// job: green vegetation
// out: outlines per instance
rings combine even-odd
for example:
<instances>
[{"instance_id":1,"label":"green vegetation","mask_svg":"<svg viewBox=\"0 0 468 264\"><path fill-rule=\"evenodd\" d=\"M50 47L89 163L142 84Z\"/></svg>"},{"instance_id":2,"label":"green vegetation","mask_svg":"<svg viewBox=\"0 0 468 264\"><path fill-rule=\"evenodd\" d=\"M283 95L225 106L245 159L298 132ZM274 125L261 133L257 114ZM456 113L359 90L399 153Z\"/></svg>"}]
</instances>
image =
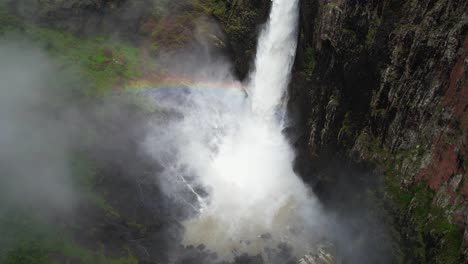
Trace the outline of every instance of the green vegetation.
<instances>
[{"instance_id":1,"label":"green vegetation","mask_svg":"<svg viewBox=\"0 0 468 264\"><path fill-rule=\"evenodd\" d=\"M81 186L83 190L81 192L85 199L92 204L105 212L107 216L115 218L121 217L117 210L110 205L102 194L96 191L97 175L98 177L97 167L96 163L82 155L76 155L72 162L72 168L73 174L79 186Z\"/></svg>"},{"instance_id":2,"label":"green vegetation","mask_svg":"<svg viewBox=\"0 0 468 264\"><path fill-rule=\"evenodd\" d=\"M78 227L73 227L67 226L55 221L45 214L39 213L26 209L22 210L17 208L8 209L3 205L0 214L0 230L2 230L2 235L0 238L0 263L11 264L47 264L51 263L116 264L136 264L137 260L127 251L127 257L117 258L108 257L105 253L105 247L100 250L89 249L80 244L75 241L73 234ZM117 211L95 190L95 186L97 179L97 168L95 163L81 155L76 155L73 160L72 165L74 177L78 185L83 188L82 195L87 201L104 212L109 217L118 217Z\"/></svg>"},{"instance_id":3,"label":"green vegetation","mask_svg":"<svg viewBox=\"0 0 468 264\"><path fill-rule=\"evenodd\" d=\"M227 12L227 7L225 1L221 0L212 0L211 3L211 9L213 14L218 17L223 17Z\"/></svg>"},{"instance_id":4,"label":"green vegetation","mask_svg":"<svg viewBox=\"0 0 468 264\"><path fill-rule=\"evenodd\" d=\"M329 101L326 108L328 110L332 109L336 109L339 105L340 103L340 99L334 94L333 94L329 97Z\"/></svg>"},{"instance_id":5,"label":"green vegetation","mask_svg":"<svg viewBox=\"0 0 468 264\"><path fill-rule=\"evenodd\" d=\"M92 264L96 263L101 264L137 264L138 262L134 257L130 255L126 257L117 258L113 259L108 257L104 254L103 249L97 252L93 252L74 243L65 244L59 253L67 259L78 259L81 263L88 264L88 263Z\"/></svg>"},{"instance_id":6,"label":"green vegetation","mask_svg":"<svg viewBox=\"0 0 468 264\"><path fill-rule=\"evenodd\" d=\"M376 119L384 119L388 113L388 111L387 109L382 107L380 101L379 103L379 99L381 96L377 92L373 91L372 98L370 105L371 112L371 116Z\"/></svg>"},{"instance_id":7,"label":"green vegetation","mask_svg":"<svg viewBox=\"0 0 468 264\"><path fill-rule=\"evenodd\" d=\"M3 233L0 239L0 263L11 264L38 264L61 263L67 263L71 260L75 263L92 264L96 263L109 264L136 264L137 262L133 256L127 252L127 257L117 258L116 259L105 256L103 247L100 251L94 251L86 248L75 242L69 228L58 224L51 224L51 220L44 216L36 215L32 215L28 212L19 212L15 209L0 215L0 227Z\"/></svg>"},{"instance_id":8,"label":"green vegetation","mask_svg":"<svg viewBox=\"0 0 468 264\"><path fill-rule=\"evenodd\" d=\"M351 112L347 112L345 115L338 134L338 139L343 145L347 145L352 146L353 143L354 145L354 140L349 140L354 138L356 128L354 124L355 124L355 122L352 117L356 116Z\"/></svg>"},{"instance_id":9,"label":"green vegetation","mask_svg":"<svg viewBox=\"0 0 468 264\"><path fill-rule=\"evenodd\" d=\"M257 11L251 8L247 7L247 4L244 6L239 5L235 6L236 12L231 11L230 13L225 0L211 0L208 4L207 9L208 11L219 19L220 19L227 34L234 39L241 40L245 33L253 29L251 28L252 22L258 15ZM235 5L236 1L232 4Z\"/></svg>"},{"instance_id":10,"label":"green vegetation","mask_svg":"<svg viewBox=\"0 0 468 264\"><path fill-rule=\"evenodd\" d=\"M5 3L0 3L0 34L16 29L21 28L23 24L21 20L15 16L10 13L7 8Z\"/></svg>"},{"instance_id":11,"label":"green vegetation","mask_svg":"<svg viewBox=\"0 0 468 264\"><path fill-rule=\"evenodd\" d=\"M60 62L66 63L66 66L73 66L77 70L77 74L84 79L86 84L81 88L83 93L90 96L101 96L107 93L113 86L139 76L142 56L138 48L119 40L108 40L102 37L95 37L91 38L79 37L69 33L47 28L24 22L9 11L4 4L0 4L0 33L11 32L28 39L43 47L52 55L58 58Z\"/></svg>"},{"instance_id":12,"label":"green vegetation","mask_svg":"<svg viewBox=\"0 0 468 264\"><path fill-rule=\"evenodd\" d=\"M403 164L405 160L410 160L414 163L419 164L425 152L423 148L418 146L417 147L396 153L392 153L382 145L378 139L370 135L364 131L358 138L358 144L361 152L368 158L383 162L385 175L385 187L386 193L393 203L402 223L404 226L399 228L407 228L410 230L414 230L409 238L414 247L407 257L411 257L416 263L460 263L461 256L460 251L462 243L462 233L458 226L449 222L447 215L443 210L432 203L436 193L423 181L413 186L405 187L401 186L401 179ZM435 243L437 246L430 245L430 241ZM400 263L405 263L403 258Z\"/></svg>"},{"instance_id":13,"label":"green vegetation","mask_svg":"<svg viewBox=\"0 0 468 264\"><path fill-rule=\"evenodd\" d=\"M366 46L369 47L374 43L377 32L382 22L382 18L378 17L370 22L370 24L367 35L366 36Z\"/></svg>"},{"instance_id":14,"label":"green vegetation","mask_svg":"<svg viewBox=\"0 0 468 264\"><path fill-rule=\"evenodd\" d=\"M316 61L315 60L315 55L313 49L310 47L309 46L306 50L304 62L304 70L306 77L307 80L311 80L314 68L315 68Z\"/></svg>"},{"instance_id":15,"label":"green vegetation","mask_svg":"<svg viewBox=\"0 0 468 264\"><path fill-rule=\"evenodd\" d=\"M236 37L240 37L245 36L242 34L247 34L245 33L252 29L248 27L248 23L246 23L246 21L250 21L256 17L257 13L253 10L248 9L244 9L240 12L234 15L230 16L228 21L224 24L224 26L226 33Z\"/></svg>"},{"instance_id":16,"label":"green vegetation","mask_svg":"<svg viewBox=\"0 0 468 264\"><path fill-rule=\"evenodd\" d=\"M44 44L50 53L66 62L78 66L84 78L90 82L90 86L84 91L88 95L103 95L119 81L123 81L138 77L141 55L138 49L128 44L118 41L108 41L101 37L91 38L79 38L71 34L50 29L33 26L28 26L25 32L30 38Z\"/></svg>"},{"instance_id":17,"label":"green vegetation","mask_svg":"<svg viewBox=\"0 0 468 264\"><path fill-rule=\"evenodd\" d=\"M22 20L9 11L4 3L0 3L0 38L8 40L12 36L27 44L41 47L56 60L64 71L58 73L59 79L66 78L67 82L58 81L57 76L53 76L51 82L52 88L61 88L67 97L79 94L93 97L107 95L114 87L123 88L128 80L139 77L142 66L142 56L140 50L129 43L119 40L109 40L102 37L81 37L54 29L39 26ZM5 201L0 201L0 229L2 233L0 237L0 263L13 264L85 263L97 264L137 264L136 259L128 252L123 254L128 257L115 258L107 257L105 247L100 250L84 247L82 242L78 243L74 235L79 227L66 226L60 221L38 213L27 208L13 208L9 209ZM117 210L113 208L97 188L98 176L98 167L96 163L82 155L77 155L72 157L71 163L73 178L84 202L100 210L109 218L120 218ZM94 137L88 130L83 139L93 141ZM63 77L63 74L74 78Z\"/></svg>"},{"instance_id":18,"label":"green vegetation","mask_svg":"<svg viewBox=\"0 0 468 264\"><path fill-rule=\"evenodd\" d=\"M97 253L83 247L77 244L70 239L57 239L53 237L48 237L38 240L34 240L19 242L16 247L6 253L1 263L10 264L36 264L65 263L70 263L71 259L75 262L86 264L138 264L137 260L132 256L113 259L105 255L102 251Z\"/></svg>"},{"instance_id":19,"label":"green vegetation","mask_svg":"<svg viewBox=\"0 0 468 264\"><path fill-rule=\"evenodd\" d=\"M351 29L344 28L342 29L343 35L343 40L347 41L345 42L347 43L343 43L343 45L350 45L352 43L358 43L358 37L356 33L356 32Z\"/></svg>"},{"instance_id":20,"label":"green vegetation","mask_svg":"<svg viewBox=\"0 0 468 264\"><path fill-rule=\"evenodd\" d=\"M411 257L416 263L459 263L460 257L460 250L462 242L462 233L457 226L449 222L447 218L447 214L440 208L433 204L435 193L424 181L412 186L406 188L401 186L404 164L409 161L414 164L420 164L425 154L424 148L417 145L416 147L393 153L382 144L379 139L375 138L367 132L362 132L357 141L357 145L361 153L368 159L375 160L383 163L385 175L385 188L387 196L393 202L396 212L394 214L399 215L402 226L398 227L410 230L414 230L408 239L413 246L407 257ZM400 262L405 264L405 258L402 258ZM430 243L436 243L435 247L430 245Z\"/></svg>"},{"instance_id":21,"label":"green vegetation","mask_svg":"<svg viewBox=\"0 0 468 264\"><path fill-rule=\"evenodd\" d=\"M444 108L443 104L439 103L436 107L435 112L437 114L442 114L444 112Z\"/></svg>"},{"instance_id":22,"label":"green vegetation","mask_svg":"<svg viewBox=\"0 0 468 264\"><path fill-rule=\"evenodd\" d=\"M415 187L412 191L412 199L408 208L411 212L411 220L415 229L415 239L418 245L415 250L415 254L420 263L460 263L460 250L462 242L462 234L458 227L448 221L446 215L442 209L432 205L435 194L426 184L422 183ZM427 241L429 235L434 240L438 241L438 245L434 248L429 248Z\"/></svg>"},{"instance_id":23,"label":"green vegetation","mask_svg":"<svg viewBox=\"0 0 468 264\"><path fill-rule=\"evenodd\" d=\"M189 40L189 35L182 33L189 29L192 25L191 24L196 16L193 12L188 12L188 11L184 13L173 16L170 21L163 21L154 25L153 29L151 31L151 36L153 40L151 51L156 54L161 47L175 49L183 47Z\"/></svg>"},{"instance_id":24,"label":"green vegetation","mask_svg":"<svg viewBox=\"0 0 468 264\"><path fill-rule=\"evenodd\" d=\"M151 15L154 17L161 17L169 11L168 8L169 4L173 1L171 0L158 0L153 7L153 8L151 11Z\"/></svg>"},{"instance_id":25,"label":"green vegetation","mask_svg":"<svg viewBox=\"0 0 468 264\"><path fill-rule=\"evenodd\" d=\"M413 197L411 193L401 187L399 181L394 178L398 173L393 165L387 165L386 172L385 183L387 192L390 194L392 199L397 205L403 215L408 207Z\"/></svg>"},{"instance_id":26,"label":"green vegetation","mask_svg":"<svg viewBox=\"0 0 468 264\"><path fill-rule=\"evenodd\" d=\"M441 243L439 247L441 249L434 252L430 252L430 254L435 256L435 263L460 263L460 249L463 242L463 235L459 228L455 225L450 223L446 218L444 212L439 208L432 208L431 212L432 220L429 224L429 228L434 231L436 235Z\"/></svg>"},{"instance_id":27,"label":"green vegetation","mask_svg":"<svg viewBox=\"0 0 468 264\"><path fill-rule=\"evenodd\" d=\"M12 250L7 253L2 262L2 263L7 264L47 264L51 262L51 261L45 249L36 241L26 241L28 242L23 242L19 244Z\"/></svg>"},{"instance_id":28,"label":"green vegetation","mask_svg":"<svg viewBox=\"0 0 468 264\"><path fill-rule=\"evenodd\" d=\"M189 42L192 38L187 32L193 31L195 28L203 30L204 24L204 20L198 20L201 16L214 14L216 16L223 17L226 11L226 6L224 1L184 0L177 3L167 3L162 5L156 4L152 13L153 19L144 26L151 37L152 41L150 45L150 51L155 54L162 48L173 49L181 48ZM193 23L197 20L197 24Z\"/></svg>"}]
</instances>

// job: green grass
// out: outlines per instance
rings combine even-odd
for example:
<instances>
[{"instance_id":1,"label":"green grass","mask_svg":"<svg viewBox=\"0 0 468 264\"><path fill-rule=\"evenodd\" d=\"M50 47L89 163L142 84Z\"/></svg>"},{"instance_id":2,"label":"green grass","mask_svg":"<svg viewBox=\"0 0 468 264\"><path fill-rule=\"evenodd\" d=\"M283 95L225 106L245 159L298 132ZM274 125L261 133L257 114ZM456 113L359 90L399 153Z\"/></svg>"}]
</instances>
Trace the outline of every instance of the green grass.
<instances>
[{"instance_id":1,"label":"green grass","mask_svg":"<svg viewBox=\"0 0 468 264\"><path fill-rule=\"evenodd\" d=\"M83 84L80 84L82 93L89 96L102 96L108 93L114 87L118 87L127 80L138 78L141 74L141 70L143 62L141 53L139 49L131 44L120 40L111 40L104 37L79 37L72 34L54 29L43 27L23 21L18 17L12 14L4 4L0 4L0 36L7 32L31 40L35 45L44 47L47 52L54 57L58 58L58 61L75 73L83 80Z\"/></svg>"},{"instance_id":2,"label":"green grass","mask_svg":"<svg viewBox=\"0 0 468 264\"><path fill-rule=\"evenodd\" d=\"M89 81L89 86L85 90L85 94L95 96L104 95L115 85L120 81L124 81L138 77L140 73L141 57L140 51L136 48L127 43L115 40L111 41L101 37L89 38L79 38L69 33L54 30L35 26L28 26L25 32L27 36L44 45L51 54L72 65L78 66L81 73L86 80Z\"/></svg>"},{"instance_id":3,"label":"green grass","mask_svg":"<svg viewBox=\"0 0 468 264\"><path fill-rule=\"evenodd\" d=\"M51 262L51 260L48 255L46 250L36 241L29 241L23 242L18 244L13 250L9 251L1 263L8 264L47 264Z\"/></svg>"},{"instance_id":4,"label":"green grass","mask_svg":"<svg viewBox=\"0 0 468 264\"><path fill-rule=\"evenodd\" d=\"M37 215L32 215L28 212L19 212L15 210L0 215L0 230L2 230L2 237L0 237L0 263L11 264L38 264L61 263L57 260L79 260L79 263L90 264L98 263L101 264L136 264L136 259L128 252L126 252L127 257L113 258L106 256L102 247L100 250L93 250L86 248L74 241L69 229L58 224L51 224L48 219Z\"/></svg>"},{"instance_id":5,"label":"green grass","mask_svg":"<svg viewBox=\"0 0 468 264\"><path fill-rule=\"evenodd\" d=\"M101 251L96 253L79 245L71 240L66 240L62 239L56 240L47 240L51 238L46 238L42 240L32 240L19 243L17 246L6 254L1 263L10 264L39 264L60 263L64 260L68 262L72 259L84 264L136 264L139 262L132 256L117 258L111 258L107 256ZM56 259L59 258L60 262Z\"/></svg>"},{"instance_id":6,"label":"green grass","mask_svg":"<svg viewBox=\"0 0 468 264\"><path fill-rule=\"evenodd\" d=\"M58 253L64 257L68 259L79 259L82 263L87 264L91 264L95 263L100 264L136 264L139 262L127 252L128 256L119 258L111 258L105 255L103 248L97 252L84 248L77 244L73 242L69 243L64 243L64 245Z\"/></svg>"}]
</instances>

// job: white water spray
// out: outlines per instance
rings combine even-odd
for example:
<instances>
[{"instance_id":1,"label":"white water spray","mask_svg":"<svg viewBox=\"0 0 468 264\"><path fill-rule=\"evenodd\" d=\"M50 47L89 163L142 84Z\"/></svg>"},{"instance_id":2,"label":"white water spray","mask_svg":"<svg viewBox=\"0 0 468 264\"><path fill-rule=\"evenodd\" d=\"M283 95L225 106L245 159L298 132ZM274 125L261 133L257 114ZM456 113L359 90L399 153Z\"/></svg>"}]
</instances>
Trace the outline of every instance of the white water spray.
<instances>
[{"instance_id":1,"label":"white water spray","mask_svg":"<svg viewBox=\"0 0 468 264\"><path fill-rule=\"evenodd\" d=\"M257 115L261 115L266 118L271 118L273 114L278 114L278 110L283 113L284 109L278 109L282 104L281 100L286 98L286 90L295 56L297 44L298 0L276 0L272 2L272 8L268 24L262 33L259 39L255 64L255 71L252 76L252 80L249 86L253 110Z\"/></svg>"},{"instance_id":2,"label":"white water spray","mask_svg":"<svg viewBox=\"0 0 468 264\"><path fill-rule=\"evenodd\" d=\"M265 249L275 248L282 243L292 248L296 257L307 251L317 238L314 233L320 224L319 205L301 180L293 171L294 153L286 138L282 133L288 84L297 45L298 0L274 0L269 20L259 39L255 68L248 86L249 97L245 99L241 92L235 96L230 94L220 97L210 96L210 92L202 92L193 96L192 100L196 106L184 111L184 119L159 134L154 133L148 145L154 146L170 133L171 140L178 142L178 162L166 170L167 178L174 179L174 174L182 173L180 167L190 171L189 175L195 175L190 182L183 178L182 185L187 186L190 192L194 192L193 183L202 186L208 194L205 199L196 194L200 209L197 215L183 222L186 230L183 243L187 245L204 245L224 259L231 259L239 254L262 254L266 259ZM172 193L178 192L170 186ZM172 179L170 185L175 184Z\"/></svg>"}]
</instances>

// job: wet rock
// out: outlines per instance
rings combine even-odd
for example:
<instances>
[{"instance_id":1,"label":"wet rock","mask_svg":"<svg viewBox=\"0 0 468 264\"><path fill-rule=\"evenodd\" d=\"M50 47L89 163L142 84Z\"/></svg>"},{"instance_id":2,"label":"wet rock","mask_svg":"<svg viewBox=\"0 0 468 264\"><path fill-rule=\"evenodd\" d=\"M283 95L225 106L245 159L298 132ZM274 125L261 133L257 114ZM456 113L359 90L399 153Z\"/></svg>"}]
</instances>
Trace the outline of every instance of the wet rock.
<instances>
[{"instance_id":1,"label":"wet rock","mask_svg":"<svg viewBox=\"0 0 468 264\"><path fill-rule=\"evenodd\" d=\"M329 244L322 244L317 247L317 248L315 253L310 253L306 255L298 261L298 264L335 264L342 263L337 260L336 254L333 248L333 245Z\"/></svg>"}]
</instances>

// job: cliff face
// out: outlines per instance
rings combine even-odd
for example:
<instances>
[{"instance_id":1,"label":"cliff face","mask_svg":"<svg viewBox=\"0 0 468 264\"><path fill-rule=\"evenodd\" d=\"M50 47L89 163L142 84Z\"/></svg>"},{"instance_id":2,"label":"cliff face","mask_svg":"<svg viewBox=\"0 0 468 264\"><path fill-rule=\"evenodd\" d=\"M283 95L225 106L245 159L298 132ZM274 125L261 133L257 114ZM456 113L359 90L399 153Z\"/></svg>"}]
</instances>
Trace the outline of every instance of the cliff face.
<instances>
[{"instance_id":1,"label":"cliff face","mask_svg":"<svg viewBox=\"0 0 468 264\"><path fill-rule=\"evenodd\" d=\"M442 0L422 1L375 0L371 1L321 1L301 0L301 35L291 93L292 104L299 108L304 121L305 132L300 143L307 146L301 150L312 161L326 160L337 152L358 162L371 161L383 167L385 187L384 195L389 202L388 209L396 217L395 226L408 250L401 260L406 263L458 263L462 257L468 261L467 199L468 193L467 159L468 155L468 94L467 75L468 29L467 2Z\"/></svg>"},{"instance_id":2,"label":"cliff face","mask_svg":"<svg viewBox=\"0 0 468 264\"><path fill-rule=\"evenodd\" d=\"M240 79L246 78L252 65L256 50L257 38L260 30L260 26L267 20L270 8L271 2L267 0L255 0L251 1L241 0L212 0L213 10L212 14L221 24L226 34L231 55L235 67L236 73Z\"/></svg>"},{"instance_id":3,"label":"cliff face","mask_svg":"<svg viewBox=\"0 0 468 264\"><path fill-rule=\"evenodd\" d=\"M468 260L468 180L467 176L468 100L467 75L468 29L467 2L462 0L373 0L369 1L347 0L301 0L300 39L291 90L291 106L302 122L297 128L302 136L294 141L301 153L299 162L319 171L320 165L336 156L356 161L377 164L384 175L384 188L382 192L386 210L395 218L393 224L397 231L396 238L402 246L401 263L459 263ZM218 20L227 36L226 45L232 56L238 76L243 79L247 74L254 55L259 26L267 18L270 0L207 0L153 1L100 0L90 1L73 0L69 1L8 1L19 14L36 24L79 35L117 35L131 40L154 54L161 48L177 48L190 41L195 21L202 16ZM124 222L110 234L132 233L131 238L142 235L151 255L160 250L150 238L153 222L143 207L136 220L144 219L141 227L119 217L110 222ZM328 192L333 192L335 181L332 174L319 179L318 184ZM362 177L378 177L372 174L352 173L347 180L358 185ZM138 253L134 254L140 259L146 260L145 252ZM129 184L115 181L116 189ZM107 238L110 232L102 232L103 238ZM0 17L0 33L3 21Z\"/></svg>"}]
</instances>

